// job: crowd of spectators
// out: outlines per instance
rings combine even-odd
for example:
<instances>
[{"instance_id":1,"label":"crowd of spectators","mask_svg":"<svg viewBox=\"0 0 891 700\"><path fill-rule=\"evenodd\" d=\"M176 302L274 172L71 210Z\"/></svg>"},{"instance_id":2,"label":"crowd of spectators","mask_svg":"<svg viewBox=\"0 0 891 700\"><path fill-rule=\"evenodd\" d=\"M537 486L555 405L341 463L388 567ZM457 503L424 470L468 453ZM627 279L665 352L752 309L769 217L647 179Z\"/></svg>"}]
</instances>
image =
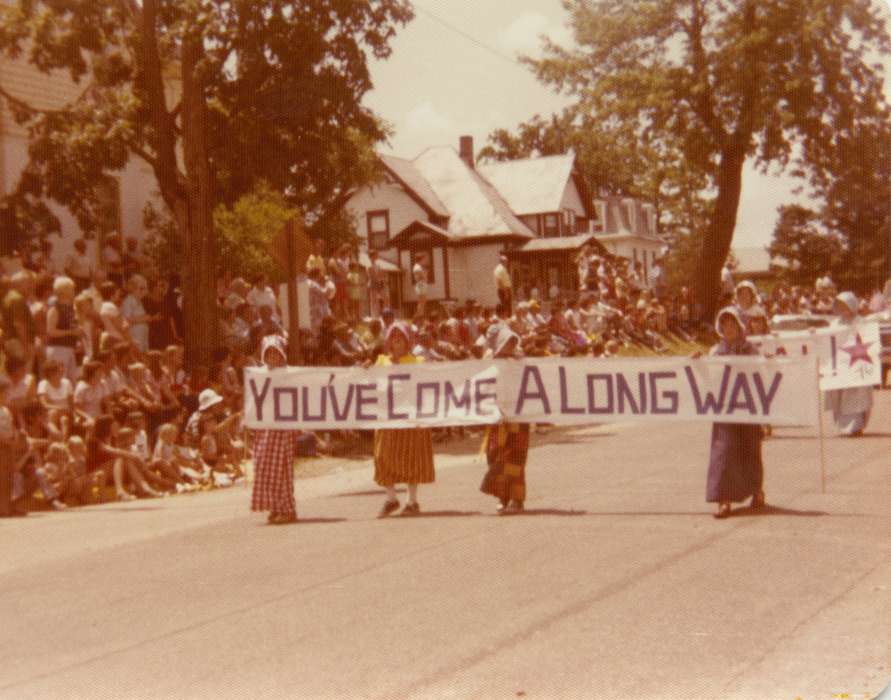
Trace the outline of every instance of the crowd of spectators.
<instances>
[{"instance_id":1,"label":"crowd of spectators","mask_svg":"<svg viewBox=\"0 0 891 700\"><path fill-rule=\"evenodd\" d=\"M122 500L228 486L242 478L243 441L240 419L243 368L256 363L263 337L287 334L276 290L264 275L248 280L223 272L217 286L223 340L210 365L198 365L190 373L184 368L184 323L178 277L158 274L135 240L109 236L97 259L88 255L86 241L80 239L60 269L54 268L49 243L36 244L11 260L0 279L2 371L0 383L0 515L24 514L35 493L56 509L112 498ZM488 308L471 299L460 303L419 305L409 319L413 353L430 362L490 357L500 330L507 325L520 336L523 355L608 357L625 352L667 353L673 342L699 340L708 328L697 321L691 290L670 291L660 260L644 275L640 264L585 249L575 259L578 287L568 290L553 286L544 293L530 283L514 291L503 259L494 276L499 303ZM305 364L321 366L369 366L384 350L386 331L401 315L391 304L385 272L374 252L367 267L361 267L349 244L339 247L329 259L321 242L307 262L310 327L301 340ZM779 314L831 313L836 291L832 281L823 277L811 288L778 285L763 295L749 282L725 285L725 291L759 330L767 331L767 319ZM861 301L863 313L888 308L889 288ZM306 448L326 450L338 436L314 435Z\"/></svg>"}]
</instances>

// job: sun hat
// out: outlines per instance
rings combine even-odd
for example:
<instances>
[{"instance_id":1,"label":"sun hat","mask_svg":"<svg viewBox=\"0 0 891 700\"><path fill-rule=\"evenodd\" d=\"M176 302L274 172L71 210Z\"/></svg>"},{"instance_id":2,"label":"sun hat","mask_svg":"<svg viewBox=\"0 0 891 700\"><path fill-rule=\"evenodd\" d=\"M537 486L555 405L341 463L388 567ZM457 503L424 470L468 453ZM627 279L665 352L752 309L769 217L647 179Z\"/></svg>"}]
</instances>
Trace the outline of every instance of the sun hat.
<instances>
[{"instance_id":1,"label":"sun hat","mask_svg":"<svg viewBox=\"0 0 891 700\"><path fill-rule=\"evenodd\" d=\"M224 401L223 397L218 394L212 389L209 388L202 391L199 395L199 411L203 412L216 405Z\"/></svg>"},{"instance_id":2,"label":"sun hat","mask_svg":"<svg viewBox=\"0 0 891 700\"><path fill-rule=\"evenodd\" d=\"M279 352L283 359L287 360L287 355L285 341L280 335L267 335L262 339L260 358L263 362L267 351L271 348Z\"/></svg>"}]
</instances>

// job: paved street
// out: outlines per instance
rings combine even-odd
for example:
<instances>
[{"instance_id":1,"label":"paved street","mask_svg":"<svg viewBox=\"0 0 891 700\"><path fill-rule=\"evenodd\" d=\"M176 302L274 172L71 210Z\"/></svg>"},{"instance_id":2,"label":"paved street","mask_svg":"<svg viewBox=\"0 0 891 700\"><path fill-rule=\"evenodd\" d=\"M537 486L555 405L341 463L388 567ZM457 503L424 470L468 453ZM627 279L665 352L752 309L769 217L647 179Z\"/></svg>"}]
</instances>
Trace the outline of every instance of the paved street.
<instances>
[{"instance_id":1,"label":"paved street","mask_svg":"<svg viewBox=\"0 0 891 700\"><path fill-rule=\"evenodd\" d=\"M501 518L492 515L493 500L476 491L484 468L468 453L443 457L435 485L420 490L424 518L375 520L382 498L366 468L297 482L301 525L275 528L248 510L247 488L0 520L0 698L215 698L735 698L804 700L875 697L891 678L891 392L880 393L868 436L858 440L826 439L827 494L820 494L819 442L813 431L783 429L765 445L767 512L717 521L704 501L707 425L591 427L536 435L529 461L527 515Z\"/></svg>"}]
</instances>

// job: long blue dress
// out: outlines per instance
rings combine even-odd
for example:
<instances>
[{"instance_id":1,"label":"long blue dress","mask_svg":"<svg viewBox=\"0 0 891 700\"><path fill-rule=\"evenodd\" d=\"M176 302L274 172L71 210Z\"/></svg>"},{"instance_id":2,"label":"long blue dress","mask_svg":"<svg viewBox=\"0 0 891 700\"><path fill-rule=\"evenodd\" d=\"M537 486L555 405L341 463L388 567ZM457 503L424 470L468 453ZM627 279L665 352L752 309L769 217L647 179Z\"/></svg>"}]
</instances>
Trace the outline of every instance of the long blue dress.
<instances>
[{"instance_id":1,"label":"long blue dress","mask_svg":"<svg viewBox=\"0 0 891 700\"><path fill-rule=\"evenodd\" d=\"M710 458L707 480L706 502L736 502L744 500L759 493L762 489L763 481L763 465L761 451L762 432L760 425L716 423L712 427ZM757 355L757 350L746 341L730 346L723 340L712 348L711 354L716 356L729 355Z\"/></svg>"}]
</instances>

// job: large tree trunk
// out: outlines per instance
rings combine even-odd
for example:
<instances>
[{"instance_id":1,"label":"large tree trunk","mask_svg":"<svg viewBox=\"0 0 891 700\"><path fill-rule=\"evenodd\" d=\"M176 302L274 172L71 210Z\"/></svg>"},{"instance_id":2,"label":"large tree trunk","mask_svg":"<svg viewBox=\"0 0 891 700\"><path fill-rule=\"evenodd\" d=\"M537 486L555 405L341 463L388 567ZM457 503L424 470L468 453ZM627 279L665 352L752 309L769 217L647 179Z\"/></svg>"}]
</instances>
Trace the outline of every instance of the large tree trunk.
<instances>
[{"instance_id":1,"label":"large tree trunk","mask_svg":"<svg viewBox=\"0 0 891 700\"><path fill-rule=\"evenodd\" d=\"M184 212L184 241L183 299L186 334L185 342L187 363L191 368L200 365L209 366L213 351L219 346L216 289L216 262L217 254L216 237L212 217L212 183L207 151L206 94L205 81L196 69L203 54L200 39L184 41L182 52L182 101L183 143L187 185Z\"/></svg>"},{"instance_id":2,"label":"large tree trunk","mask_svg":"<svg viewBox=\"0 0 891 700\"><path fill-rule=\"evenodd\" d=\"M713 319L721 300L721 270L728 256L735 228L742 187L742 172L745 159L745 152L743 148L731 145L722 150L718 176L718 193L710 223L704 237L698 263L696 282L696 297L701 307L701 319L709 322Z\"/></svg>"}]
</instances>

